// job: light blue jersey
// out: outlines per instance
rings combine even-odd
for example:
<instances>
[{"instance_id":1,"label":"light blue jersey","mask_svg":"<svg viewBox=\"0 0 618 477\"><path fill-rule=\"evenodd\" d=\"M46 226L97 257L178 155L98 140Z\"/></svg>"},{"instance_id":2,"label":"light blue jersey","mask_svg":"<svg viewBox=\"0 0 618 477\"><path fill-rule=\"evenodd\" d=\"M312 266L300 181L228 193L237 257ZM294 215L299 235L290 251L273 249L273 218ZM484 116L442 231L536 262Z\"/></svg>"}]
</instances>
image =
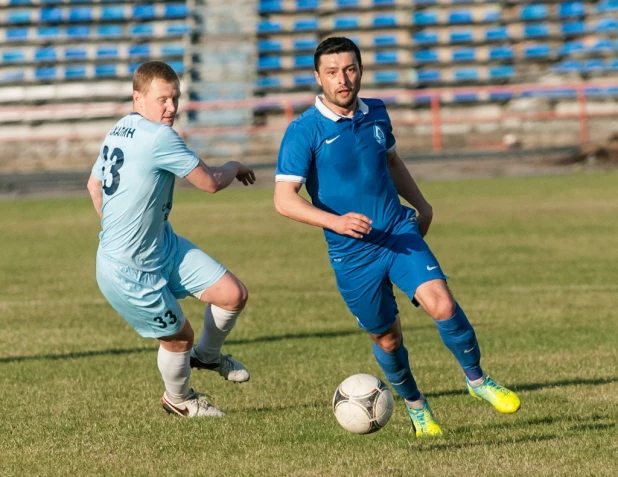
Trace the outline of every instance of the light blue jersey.
<instances>
[{"instance_id":1,"label":"light blue jersey","mask_svg":"<svg viewBox=\"0 0 618 477\"><path fill-rule=\"evenodd\" d=\"M100 253L120 263L142 271L156 271L165 266L176 251L176 238L168 221L172 207L175 176L185 177L199 164L199 158L187 148L180 136L169 125L151 122L134 112L120 120L107 135L100 150L100 154L92 170L92 174L103 183L102 229L99 248Z\"/></svg>"}]
</instances>

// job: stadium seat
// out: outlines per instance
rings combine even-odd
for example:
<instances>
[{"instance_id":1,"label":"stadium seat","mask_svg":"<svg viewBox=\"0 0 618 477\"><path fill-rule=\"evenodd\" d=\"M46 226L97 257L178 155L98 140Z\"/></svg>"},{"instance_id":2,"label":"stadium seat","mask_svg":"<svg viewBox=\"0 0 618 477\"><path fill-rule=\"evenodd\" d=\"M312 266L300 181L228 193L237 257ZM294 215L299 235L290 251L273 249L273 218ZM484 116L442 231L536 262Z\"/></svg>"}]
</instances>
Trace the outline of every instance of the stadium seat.
<instances>
[{"instance_id":1,"label":"stadium seat","mask_svg":"<svg viewBox=\"0 0 618 477\"><path fill-rule=\"evenodd\" d=\"M37 34L38 38L51 40L60 39L60 26L45 26L43 27L37 27Z\"/></svg>"},{"instance_id":2,"label":"stadium seat","mask_svg":"<svg viewBox=\"0 0 618 477\"><path fill-rule=\"evenodd\" d=\"M118 46L114 45L105 45L101 46L98 46L96 50L96 59L107 59L111 58L114 59L119 57L119 50Z\"/></svg>"},{"instance_id":3,"label":"stadium seat","mask_svg":"<svg viewBox=\"0 0 618 477\"><path fill-rule=\"evenodd\" d=\"M575 1L577 2L568 2L559 4L558 13L559 18L563 18L581 17L585 16L585 7L583 2Z\"/></svg>"},{"instance_id":4,"label":"stadium seat","mask_svg":"<svg viewBox=\"0 0 618 477\"><path fill-rule=\"evenodd\" d=\"M318 29L318 18L302 18L304 19L299 19L295 21L294 26L294 31L314 31Z\"/></svg>"},{"instance_id":5,"label":"stadium seat","mask_svg":"<svg viewBox=\"0 0 618 477\"><path fill-rule=\"evenodd\" d=\"M514 77L514 67L510 65L503 65L499 66L495 66L489 67L489 78L494 80L499 79L510 79Z\"/></svg>"},{"instance_id":6,"label":"stadium seat","mask_svg":"<svg viewBox=\"0 0 618 477\"><path fill-rule=\"evenodd\" d=\"M116 20L123 20L125 17L125 11L124 6L103 6L101 8L100 19L105 21Z\"/></svg>"},{"instance_id":7,"label":"stadium seat","mask_svg":"<svg viewBox=\"0 0 618 477\"><path fill-rule=\"evenodd\" d=\"M83 22L92 21L92 9L89 7L75 7L69 9L68 18L69 22Z\"/></svg>"},{"instance_id":8,"label":"stadium seat","mask_svg":"<svg viewBox=\"0 0 618 477\"><path fill-rule=\"evenodd\" d=\"M441 81L441 74L440 70L434 69L421 69L417 71L417 81L420 83L433 83Z\"/></svg>"},{"instance_id":9,"label":"stadium seat","mask_svg":"<svg viewBox=\"0 0 618 477\"><path fill-rule=\"evenodd\" d=\"M191 32L191 28L185 23L180 23L182 24L175 23L177 24L169 24L166 29L167 35L172 35L176 36L181 35L185 35Z\"/></svg>"},{"instance_id":10,"label":"stadium seat","mask_svg":"<svg viewBox=\"0 0 618 477\"><path fill-rule=\"evenodd\" d=\"M95 77L117 77L117 64L96 64L94 68Z\"/></svg>"},{"instance_id":11,"label":"stadium seat","mask_svg":"<svg viewBox=\"0 0 618 477\"><path fill-rule=\"evenodd\" d=\"M358 8L359 6L359 0L337 0L336 5L337 3L337 8Z\"/></svg>"},{"instance_id":12,"label":"stadium seat","mask_svg":"<svg viewBox=\"0 0 618 477\"><path fill-rule=\"evenodd\" d=\"M260 56L258 60L257 66L258 70L272 70L281 69L281 58L278 56Z\"/></svg>"},{"instance_id":13,"label":"stadium seat","mask_svg":"<svg viewBox=\"0 0 618 477\"><path fill-rule=\"evenodd\" d=\"M462 93L455 93L453 96L453 101L457 103L466 102L477 102L478 100L478 94L473 92L466 92Z\"/></svg>"},{"instance_id":14,"label":"stadium seat","mask_svg":"<svg viewBox=\"0 0 618 477\"><path fill-rule=\"evenodd\" d=\"M434 5L438 4L438 0L415 0L413 4L421 6L426 5Z\"/></svg>"},{"instance_id":15,"label":"stadium seat","mask_svg":"<svg viewBox=\"0 0 618 477\"><path fill-rule=\"evenodd\" d=\"M62 22L63 18L63 9L58 7L45 7L40 10L39 18L41 22L52 23L58 23Z\"/></svg>"},{"instance_id":16,"label":"stadium seat","mask_svg":"<svg viewBox=\"0 0 618 477\"><path fill-rule=\"evenodd\" d=\"M377 35L379 36L375 36L373 40L374 46L396 46L397 44L397 37L394 35Z\"/></svg>"},{"instance_id":17,"label":"stadium seat","mask_svg":"<svg viewBox=\"0 0 618 477\"><path fill-rule=\"evenodd\" d=\"M477 68L473 67L466 68L461 68L453 70L453 79L456 81L476 81L479 77L479 73Z\"/></svg>"},{"instance_id":18,"label":"stadium seat","mask_svg":"<svg viewBox=\"0 0 618 477\"><path fill-rule=\"evenodd\" d=\"M163 14L164 18L169 19L173 19L186 18L189 14L189 9L187 5L183 3L176 3L174 4L166 4L164 8L164 12Z\"/></svg>"},{"instance_id":19,"label":"stadium seat","mask_svg":"<svg viewBox=\"0 0 618 477\"><path fill-rule=\"evenodd\" d=\"M548 37L550 32L549 29L549 25L545 23L538 23L536 24L528 24L524 25L523 32L523 37L526 39L540 38L544 38Z\"/></svg>"},{"instance_id":20,"label":"stadium seat","mask_svg":"<svg viewBox=\"0 0 618 477\"><path fill-rule=\"evenodd\" d=\"M64 51L64 58L68 60L87 59L87 53L86 48L78 46L72 46L70 47L66 47Z\"/></svg>"},{"instance_id":21,"label":"stadium seat","mask_svg":"<svg viewBox=\"0 0 618 477\"><path fill-rule=\"evenodd\" d=\"M269 40L259 40L257 44L257 48L258 52L277 52L282 51L282 45L281 41Z\"/></svg>"},{"instance_id":22,"label":"stadium seat","mask_svg":"<svg viewBox=\"0 0 618 477\"><path fill-rule=\"evenodd\" d=\"M455 48L451 50L452 60L454 62L468 62L476 60L476 48Z\"/></svg>"},{"instance_id":23,"label":"stadium seat","mask_svg":"<svg viewBox=\"0 0 618 477\"><path fill-rule=\"evenodd\" d=\"M415 43L421 45L431 45L438 44L439 40L438 31L431 31L423 30L425 31L415 32L412 37Z\"/></svg>"},{"instance_id":24,"label":"stadium seat","mask_svg":"<svg viewBox=\"0 0 618 477\"><path fill-rule=\"evenodd\" d=\"M7 28L5 31L5 39L12 41L22 41L28 39L29 28Z\"/></svg>"},{"instance_id":25,"label":"stadium seat","mask_svg":"<svg viewBox=\"0 0 618 477\"><path fill-rule=\"evenodd\" d=\"M584 71L588 73L602 72L606 69L604 61L600 59L587 59L582 65Z\"/></svg>"},{"instance_id":26,"label":"stadium seat","mask_svg":"<svg viewBox=\"0 0 618 477\"><path fill-rule=\"evenodd\" d=\"M545 58L549 57L551 53L551 47L546 44L536 44L525 47L523 51L523 57L528 59Z\"/></svg>"},{"instance_id":27,"label":"stadium seat","mask_svg":"<svg viewBox=\"0 0 618 477\"><path fill-rule=\"evenodd\" d=\"M489 47L488 56L489 60L512 60L514 56L512 46L496 46L494 47Z\"/></svg>"},{"instance_id":28,"label":"stadium seat","mask_svg":"<svg viewBox=\"0 0 618 477\"><path fill-rule=\"evenodd\" d=\"M388 64L397 63L398 57L397 51L379 51L375 53L375 64Z\"/></svg>"},{"instance_id":29,"label":"stadium seat","mask_svg":"<svg viewBox=\"0 0 618 477\"><path fill-rule=\"evenodd\" d=\"M508 101L512 99L515 95L510 91L503 91L497 90L499 91L490 91L488 97L489 101L494 102Z\"/></svg>"},{"instance_id":30,"label":"stadium seat","mask_svg":"<svg viewBox=\"0 0 618 477\"><path fill-rule=\"evenodd\" d=\"M114 38L121 37L123 33L123 29L122 25L114 24L104 24L97 27L97 36L101 38Z\"/></svg>"},{"instance_id":31,"label":"stadium seat","mask_svg":"<svg viewBox=\"0 0 618 477\"><path fill-rule=\"evenodd\" d=\"M2 61L4 64L8 64L24 62L26 58L23 50L4 50L2 53Z\"/></svg>"},{"instance_id":32,"label":"stadium seat","mask_svg":"<svg viewBox=\"0 0 618 477\"><path fill-rule=\"evenodd\" d=\"M547 6L544 4L530 4L521 6L520 15L521 20L528 21L544 20L548 17Z\"/></svg>"},{"instance_id":33,"label":"stadium seat","mask_svg":"<svg viewBox=\"0 0 618 477\"><path fill-rule=\"evenodd\" d=\"M151 4L146 4L142 5L134 5L132 12L132 18L139 20L151 20L156 18L156 14L155 5Z\"/></svg>"},{"instance_id":34,"label":"stadium seat","mask_svg":"<svg viewBox=\"0 0 618 477\"><path fill-rule=\"evenodd\" d=\"M583 68L581 62L578 60L566 60L562 62L553 66L552 69L554 72L561 73L581 72Z\"/></svg>"},{"instance_id":35,"label":"stadium seat","mask_svg":"<svg viewBox=\"0 0 618 477\"><path fill-rule=\"evenodd\" d=\"M485 32L485 41L505 41L509 39L508 30L506 26L501 26L497 27L488 28Z\"/></svg>"},{"instance_id":36,"label":"stadium seat","mask_svg":"<svg viewBox=\"0 0 618 477\"><path fill-rule=\"evenodd\" d=\"M172 69L179 75L183 74L186 70L186 68L184 62L179 60L180 61L169 61L167 62Z\"/></svg>"},{"instance_id":37,"label":"stadium seat","mask_svg":"<svg viewBox=\"0 0 618 477\"><path fill-rule=\"evenodd\" d=\"M562 23L560 27L562 34L566 36L575 35L580 35L586 33L586 27L584 21L576 21L574 22L570 22Z\"/></svg>"},{"instance_id":38,"label":"stadium seat","mask_svg":"<svg viewBox=\"0 0 618 477\"><path fill-rule=\"evenodd\" d=\"M573 41L568 41L564 42L560 50L560 53L567 56L584 53L587 50L583 42L579 40L575 40Z\"/></svg>"},{"instance_id":39,"label":"stadium seat","mask_svg":"<svg viewBox=\"0 0 618 477\"><path fill-rule=\"evenodd\" d=\"M39 48L35 50L34 55L34 60L38 62L52 62L57 60L57 52L55 47L42 47L44 48Z\"/></svg>"},{"instance_id":40,"label":"stadium seat","mask_svg":"<svg viewBox=\"0 0 618 477\"><path fill-rule=\"evenodd\" d=\"M31 0L9 0L9 5L11 6L26 5L30 5L34 2Z\"/></svg>"},{"instance_id":41,"label":"stadium seat","mask_svg":"<svg viewBox=\"0 0 618 477\"><path fill-rule=\"evenodd\" d=\"M425 25L438 25L438 15L436 11L418 11L413 13L413 24L422 26Z\"/></svg>"},{"instance_id":42,"label":"stadium seat","mask_svg":"<svg viewBox=\"0 0 618 477\"><path fill-rule=\"evenodd\" d=\"M68 26L66 30L67 37L73 39L82 39L90 37L90 25L74 25L72 26Z\"/></svg>"},{"instance_id":43,"label":"stadium seat","mask_svg":"<svg viewBox=\"0 0 618 477\"><path fill-rule=\"evenodd\" d=\"M295 86L311 86L315 84L315 78L313 74L303 74L301 75L296 75L293 77L293 81Z\"/></svg>"},{"instance_id":44,"label":"stadium seat","mask_svg":"<svg viewBox=\"0 0 618 477\"><path fill-rule=\"evenodd\" d=\"M378 14L374 16L372 22L372 26L377 28L388 27L393 27L397 26L397 20L395 14Z\"/></svg>"},{"instance_id":45,"label":"stadium seat","mask_svg":"<svg viewBox=\"0 0 618 477\"><path fill-rule=\"evenodd\" d=\"M355 29L359 28L360 20L358 16L347 16L336 17L334 20L334 25L335 29Z\"/></svg>"},{"instance_id":46,"label":"stadium seat","mask_svg":"<svg viewBox=\"0 0 618 477\"><path fill-rule=\"evenodd\" d=\"M295 68L312 68L314 65L314 60L313 55L296 55L298 56L294 56L293 64Z\"/></svg>"},{"instance_id":47,"label":"stadium seat","mask_svg":"<svg viewBox=\"0 0 618 477\"><path fill-rule=\"evenodd\" d=\"M186 47L182 44L165 44L160 46L160 50L161 56L169 58L170 57L184 56L186 52Z\"/></svg>"},{"instance_id":48,"label":"stadium seat","mask_svg":"<svg viewBox=\"0 0 618 477\"><path fill-rule=\"evenodd\" d=\"M450 32L449 37L451 43L471 43L474 39L472 30L455 30Z\"/></svg>"},{"instance_id":49,"label":"stadium seat","mask_svg":"<svg viewBox=\"0 0 618 477\"><path fill-rule=\"evenodd\" d=\"M601 0L597 5L597 12L602 14L607 13L614 12L618 12L618 0Z\"/></svg>"},{"instance_id":50,"label":"stadium seat","mask_svg":"<svg viewBox=\"0 0 618 477\"><path fill-rule=\"evenodd\" d=\"M394 1L396 0L373 0L373 6L394 6L396 2Z\"/></svg>"},{"instance_id":51,"label":"stadium seat","mask_svg":"<svg viewBox=\"0 0 618 477\"><path fill-rule=\"evenodd\" d=\"M607 68L610 71L618 71L618 58L613 58L608 61ZM618 88L617 88L613 94L618 94Z\"/></svg>"},{"instance_id":52,"label":"stadium seat","mask_svg":"<svg viewBox=\"0 0 618 477\"><path fill-rule=\"evenodd\" d=\"M293 48L296 50L314 50L318 45L318 41L314 38L298 38L294 39Z\"/></svg>"},{"instance_id":53,"label":"stadium seat","mask_svg":"<svg viewBox=\"0 0 618 477\"><path fill-rule=\"evenodd\" d=\"M493 22L497 22L501 21L501 10L497 9L493 10L490 10L486 12L483 18L483 21L487 23Z\"/></svg>"},{"instance_id":54,"label":"stadium seat","mask_svg":"<svg viewBox=\"0 0 618 477\"><path fill-rule=\"evenodd\" d=\"M128 50L128 54L130 58L141 57L149 57L151 54L151 49L149 44L138 44L129 46Z\"/></svg>"},{"instance_id":55,"label":"stadium seat","mask_svg":"<svg viewBox=\"0 0 618 477\"><path fill-rule=\"evenodd\" d=\"M397 83L399 80L399 71L376 71L374 74L374 81L377 83Z\"/></svg>"},{"instance_id":56,"label":"stadium seat","mask_svg":"<svg viewBox=\"0 0 618 477\"><path fill-rule=\"evenodd\" d=\"M154 28L152 24L148 23L144 23L142 24L138 24L130 26L130 34L133 36L146 37L150 37L154 36ZM168 34L171 33L168 26Z\"/></svg>"},{"instance_id":57,"label":"stadium seat","mask_svg":"<svg viewBox=\"0 0 618 477\"><path fill-rule=\"evenodd\" d=\"M51 80L56 79L57 74L55 66L48 66L46 67L36 68L34 71L34 78L37 80Z\"/></svg>"},{"instance_id":58,"label":"stadium seat","mask_svg":"<svg viewBox=\"0 0 618 477\"><path fill-rule=\"evenodd\" d=\"M31 10L8 10L6 17L6 24L26 24L31 22Z\"/></svg>"},{"instance_id":59,"label":"stadium seat","mask_svg":"<svg viewBox=\"0 0 618 477\"><path fill-rule=\"evenodd\" d=\"M296 9L297 11L308 10L313 10L319 8L320 4L320 0L296 0Z\"/></svg>"},{"instance_id":60,"label":"stadium seat","mask_svg":"<svg viewBox=\"0 0 618 477\"><path fill-rule=\"evenodd\" d=\"M468 24L473 23L473 18L472 11L465 9L458 9L449 11L448 18L448 24Z\"/></svg>"},{"instance_id":61,"label":"stadium seat","mask_svg":"<svg viewBox=\"0 0 618 477\"><path fill-rule=\"evenodd\" d=\"M282 27L281 23L269 20L264 20L260 22L259 21L257 29L258 33L268 33L282 31Z\"/></svg>"},{"instance_id":62,"label":"stadium seat","mask_svg":"<svg viewBox=\"0 0 618 477\"><path fill-rule=\"evenodd\" d=\"M588 50L593 53L611 53L614 48L613 42L608 39L600 39Z\"/></svg>"},{"instance_id":63,"label":"stadium seat","mask_svg":"<svg viewBox=\"0 0 618 477\"><path fill-rule=\"evenodd\" d=\"M259 13L272 13L279 12L283 11L281 0L260 0L258 5L258 9Z\"/></svg>"},{"instance_id":64,"label":"stadium seat","mask_svg":"<svg viewBox=\"0 0 618 477\"><path fill-rule=\"evenodd\" d=\"M65 79L81 79L86 77L86 67L83 65L67 65L64 67L65 73Z\"/></svg>"},{"instance_id":65,"label":"stadium seat","mask_svg":"<svg viewBox=\"0 0 618 477\"><path fill-rule=\"evenodd\" d=\"M280 78L276 77L263 77L257 79L255 84L257 88L274 88L279 87L281 86L281 82Z\"/></svg>"},{"instance_id":66,"label":"stadium seat","mask_svg":"<svg viewBox=\"0 0 618 477\"><path fill-rule=\"evenodd\" d=\"M614 33L614 34L618 33L618 20L615 18L601 18L596 24L592 30L596 33Z\"/></svg>"},{"instance_id":67,"label":"stadium seat","mask_svg":"<svg viewBox=\"0 0 618 477\"><path fill-rule=\"evenodd\" d=\"M22 70L11 70L7 71L0 71L0 82L4 83L15 82L22 82L25 78L25 72Z\"/></svg>"},{"instance_id":68,"label":"stadium seat","mask_svg":"<svg viewBox=\"0 0 618 477\"><path fill-rule=\"evenodd\" d=\"M427 63L438 62L439 60L438 51L430 49L426 49L424 50L418 50L414 52L414 58L416 62L422 64Z\"/></svg>"}]
</instances>

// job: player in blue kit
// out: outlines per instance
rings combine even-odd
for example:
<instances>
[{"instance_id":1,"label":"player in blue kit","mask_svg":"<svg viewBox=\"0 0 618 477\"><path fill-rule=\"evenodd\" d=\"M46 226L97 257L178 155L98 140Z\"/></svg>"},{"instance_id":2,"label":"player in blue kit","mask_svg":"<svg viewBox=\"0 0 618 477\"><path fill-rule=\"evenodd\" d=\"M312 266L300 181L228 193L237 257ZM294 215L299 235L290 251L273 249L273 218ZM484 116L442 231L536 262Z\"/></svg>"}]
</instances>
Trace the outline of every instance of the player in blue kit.
<instances>
[{"instance_id":1,"label":"player in blue kit","mask_svg":"<svg viewBox=\"0 0 618 477\"><path fill-rule=\"evenodd\" d=\"M433 211L398 155L389 117L382 100L358 98L362 73L361 55L357 46L347 38L335 37L324 40L317 48L314 55L315 77L324 92L316 100L315 104L289 125L282 142L277 163L274 203L278 213L295 220L323 228L339 291L361 327L370 333L375 358L394 389L404 400L417 437L442 435L442 431L427 401L418 388L410 368L407 351L404 345L397 305L393 292L393 284L400 288L416 305L421 307L433 318L443 342L453 354L465 373L467 389L473 397L489 401L499 412L512 413L519 409L520 401L516 395L487 376L480 366L480 351L474 331L462 309L451 295L442 269L424 240L432 220ZM304 183L311 198L311 204L298 194ZM402 205L398 196L403 197L414 209Z\"/></svg>"},{"instance_id":2,"label":"player in blue kit","mask_svg":"<svg viewBox=\"0 0 618 477\"><path fill-rule=\"evenodd\" d=\"M115 310L142 336L159 339L158 365L165 387L161 403L168 413L184 417L223 416L223 412L207 401L204 395L195 392L189 385L191 368L214 370L229 381L246 382L251 377L245 367L229 355L221 355L221 348L249 297L245 285L214 259L184 238L175 234L168 220L172 208L175 176L184 177L199 189L213 193L223 190L236 179L247 185L255 183L254 171L235 160L219 167L209 167L186 147L182 139L172 128L177 112L180 93L179 79L173 69L163 62L149 61L136 70L133 80L133 112L120 120L106 136L88 182L88 188L96 210L101 219L102 229L96 261L97 282L103 294ZM193 347L194 333L177 300L191 295L208 304L204 316L204 327L197 345Z\"/></svg>"}]
</instances>

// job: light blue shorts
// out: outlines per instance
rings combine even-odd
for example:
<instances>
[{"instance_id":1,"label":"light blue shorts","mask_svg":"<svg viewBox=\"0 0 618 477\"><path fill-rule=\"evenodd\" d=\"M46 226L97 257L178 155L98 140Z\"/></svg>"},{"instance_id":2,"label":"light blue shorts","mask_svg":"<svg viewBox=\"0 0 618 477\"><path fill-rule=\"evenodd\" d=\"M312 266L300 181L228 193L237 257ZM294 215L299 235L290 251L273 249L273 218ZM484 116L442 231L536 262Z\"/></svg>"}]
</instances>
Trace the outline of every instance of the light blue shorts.
<instances>
[{"instance_id":1,"label":"light blue shorts","mask_svg":"<svg viewBox=\"0 0 618 477\"><path fill-rule=\"evenodd\" d=\"M97 254L96 265L96 277L100 290L111 305L141 336L149 338L160 338L174 335L181 331L184 325L184 315L177 300L200 292L216 283L227 271L221 264L184 238L177 236L177 249L175 255L166 266L154 272L144 272L119 263L104 255L100 250Z\"/></svg>"}]
</instances>

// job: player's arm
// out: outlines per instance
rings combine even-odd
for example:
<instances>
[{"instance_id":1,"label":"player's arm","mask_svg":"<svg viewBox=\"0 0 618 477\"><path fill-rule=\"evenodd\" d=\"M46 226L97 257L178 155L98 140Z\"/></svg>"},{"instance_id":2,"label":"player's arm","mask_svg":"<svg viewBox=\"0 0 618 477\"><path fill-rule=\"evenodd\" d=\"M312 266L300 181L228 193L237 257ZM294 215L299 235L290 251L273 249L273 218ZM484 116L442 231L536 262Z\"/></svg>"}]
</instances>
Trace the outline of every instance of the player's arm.
<instances>
[{"instance_id":1,"label":"player's arm","mask_svg":"<svg viewBox=\"0 0 618 477\"><path fill-rule=\"evenodd\" d=\"M427 233L433 217L433 211L431 206L424 197L406 166L398 155L396 149L387 153L387 162L391 177L398 193L402 197L416 209L418 213L417 219L420 232L424 237Z\"/></svg>"},{"instance_id":2,"label":"player's arm","mask_svg":"<svg viewBox=\"0 0 618 477\"><path fill-rule=\"evenodd\" d=\"M235 178L246 186L255 183L255 174L251 169L239 162L235 161L230 161L221 166L208 166L201 159L198 164L186 177L189 182L201 190L212 193L215 193L224 189L230 185Z\"/></svg>"},{"instance_id":3,"label":"player's arm","mask_svg":"<svg viewBox=\"0 0 618 477\"><path fill-rule=\"evenodd\" d=\"M316 207L299 195L302 184L298 182L278 181L275 186L274 198L274 202L277 212L284 216L303 223L332 230L337 233L350 236L356 238L360 238L371 231L371 220L364 215L352 212L341 216L324 211Z\"/></svg>"},{"instance_id":4,"label":"player's arm","mask_svg":"<svg viewBox=\"0 0 618 477\"><path fill-rule=\"evenodd\" d=\"M92 174L91 174L87 183L87 187L95 209L100 218L102 219L102 205L103 201L102 192L102 182L98 179Z\"/></svg>"}]
</instances>

